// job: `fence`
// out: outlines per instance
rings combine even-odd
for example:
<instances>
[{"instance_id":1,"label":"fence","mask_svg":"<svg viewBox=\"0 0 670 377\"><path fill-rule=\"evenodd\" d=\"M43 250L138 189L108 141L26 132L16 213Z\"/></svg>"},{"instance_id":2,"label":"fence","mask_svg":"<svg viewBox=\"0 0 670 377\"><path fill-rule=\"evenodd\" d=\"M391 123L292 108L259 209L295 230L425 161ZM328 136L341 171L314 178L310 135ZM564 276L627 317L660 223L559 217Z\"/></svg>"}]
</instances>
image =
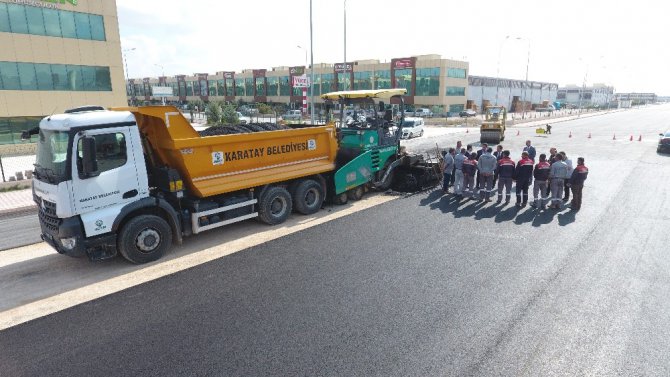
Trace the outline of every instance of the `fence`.
<instances>
[{"instance_id":1,"label":"fence","mask_svg":"<svg viewBox=\"0 0 670 377\"><path fill-rule=\"evenodd\" d=\"M25 155L14 155L10 156L6 155L0 155L0 171L2 179L2 182L8 182L19 181L32 178L32 172L34 168L35 158L35 154L27 154Z\"/></svg>"}]
</instances>

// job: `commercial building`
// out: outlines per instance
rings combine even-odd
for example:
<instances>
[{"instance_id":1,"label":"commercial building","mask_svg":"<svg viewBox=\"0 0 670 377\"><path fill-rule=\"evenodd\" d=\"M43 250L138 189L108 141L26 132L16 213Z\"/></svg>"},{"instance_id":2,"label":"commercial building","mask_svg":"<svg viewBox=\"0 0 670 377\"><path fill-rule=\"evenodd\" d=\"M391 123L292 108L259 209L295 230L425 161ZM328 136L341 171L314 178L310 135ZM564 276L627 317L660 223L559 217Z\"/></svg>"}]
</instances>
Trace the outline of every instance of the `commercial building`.
<instances>
[{"instance_id":1,"label":"commercial building","mask_svg":"<svg viewBox=\"0 0 670 377\"><path fill-rule=\"evenodd\" d=\"M467 107L481 111L488 105L501 105L506 107L511 112L518 112L523 111L525 102L525 108L528 112L533 108L533 104L540 104L544 101L554 102L557 98L558 84L553 83L510 79L480 76L468 76L468 83L469 87L468 94L468 102Z\"/></svg>"},{"instance_id":2,"label":"commercial building","mask_svg":"<svg viewBox=\"0 0 670 377\"><path fill-rule=\"evenodd\" d=\"M438 55L424 55L420 56L391 59L390 63L377 60L361 60L344 63L323 63L314 65L314 82L312 86L317 106L323 102L318 96L323 93L348 89L377 89L403 87L407 89L406 103L419 107L439 107L442 111L457 112L464 109L466 104L469 63L462 61L443 59ZM270 69L246 69L240 72L221 71L214 74L200 73L170 77L130 79L127 86L128 101L132 103L145 102L160 102L160 97L152 95L153 86L171 86L173 95L165 99L170 102L181 102L199 99L206 101L238 101L288 104L292 107L302 107L302 89L293 86L293 77L305 74L311 75L309 67L301 66L290 67L283 66Z\"/></svg>"},{"instance_id":3,"label":"commercial building","mask_svg":"<svg viewBox=\"0 0 670 377\"><path fill-rule=\"evenodd\" d=\"M631 104L634 105L649 104L658 102L658 96L654 93L617 93L614 98L618 101L631 101Z\"/></svg>"},{"instance_id":4,"label":"commercial building","mask_svg":"<svg viewBox=\"0 0 670 377\"><path fill-rule=\"evenodd\" d=\"M108 106L122 106L126 104L117 11L115 1L106 0L0 0L0 143L10 143L19 141L21 131L35 127L41 118L55 112L62 112L68 108L89 104Z\"/></svg>"},{"instance_id":5,"label":"commercial building","mask_svg":"<svg viewBox=\"0 0 670 377\"><path fill-rule=\"evenodd\" d=\"M614 88L606 85L598 83L588 87L571 84L559 88L557 98L559 102L568 104L577 107L603 107L614 100Z\"/></svg>"}]
</instances>

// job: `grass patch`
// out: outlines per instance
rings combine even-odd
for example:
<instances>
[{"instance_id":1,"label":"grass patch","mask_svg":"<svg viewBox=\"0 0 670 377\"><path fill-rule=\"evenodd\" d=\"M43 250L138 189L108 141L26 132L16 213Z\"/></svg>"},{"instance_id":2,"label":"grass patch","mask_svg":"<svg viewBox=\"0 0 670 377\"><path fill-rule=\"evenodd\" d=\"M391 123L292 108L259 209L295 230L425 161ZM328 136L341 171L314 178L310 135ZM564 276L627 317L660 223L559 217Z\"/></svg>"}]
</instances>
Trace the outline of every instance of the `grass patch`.
<instances>
[{"instance_id":1,"label":"grass patch","mask_svg":"<svg viewBox=\"0 0 670 377\"><path fill-rule=\"evenodd\" d=\"M0 187L0 193L15 191L18 191L30 188L28 187L23 187L20 185L8 185L10 186Z\"/></svg>"}]
</instances>

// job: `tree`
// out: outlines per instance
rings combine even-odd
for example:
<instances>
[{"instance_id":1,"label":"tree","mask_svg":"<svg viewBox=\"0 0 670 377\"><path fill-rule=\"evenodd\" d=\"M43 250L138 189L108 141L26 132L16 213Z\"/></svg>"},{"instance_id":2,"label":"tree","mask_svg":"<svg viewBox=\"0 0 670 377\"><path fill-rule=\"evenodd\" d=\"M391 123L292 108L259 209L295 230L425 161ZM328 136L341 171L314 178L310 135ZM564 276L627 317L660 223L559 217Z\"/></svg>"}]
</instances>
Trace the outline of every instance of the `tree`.
<instances>
[{"instance_id":1,"label":"tree","mask_svg":"<svg viewBox=\"0 0 670 377\"><path fill-rule=\"evenodd\" d=\"M257 108L260 114L269 114L273 113L273 111L272 107L266 104L262 103L260 103Z\"/></svg>"},{"instance_id":2,"label":"tree","mask_svg":"<svg viewBox=\"0 0 670 377\"><path fill-rule=\"evenodd\" d=\"M222 111L221 107L217 102L213 102L208 105L206 110L207 124L217 124L221 122L222 115Z\"/></svg>"},{"instance_id":3,"label":"tree","mask_svg":"<svg viewBox=\"0 0 670 377\"><path fill-rule=\"evenodd\" d=\"M225 104L223 107L220 121L225 124L237 124L239 123L239 119L237 114L236 107L234 104Z\"/></svg>"},{"instance_id":4,"label":"tree","mask_svg":"<svg viewBox=\"0 0 670 377\"><path fill-rule=\"evenodd\" d=\"M198 111L203 111L205 107L205 103L200 99L196 99L198 100L190 101L188 102L188 106L187 104L189 110L195 110L196 106L198 109Z\"/></svg>"}]
</instances>

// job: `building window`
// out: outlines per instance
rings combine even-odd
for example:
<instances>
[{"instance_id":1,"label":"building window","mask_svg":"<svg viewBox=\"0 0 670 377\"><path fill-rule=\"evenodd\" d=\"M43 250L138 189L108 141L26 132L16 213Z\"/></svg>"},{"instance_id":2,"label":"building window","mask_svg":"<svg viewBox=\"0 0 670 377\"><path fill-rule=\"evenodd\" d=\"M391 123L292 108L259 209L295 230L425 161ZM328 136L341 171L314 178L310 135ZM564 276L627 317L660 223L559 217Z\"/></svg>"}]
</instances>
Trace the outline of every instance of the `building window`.
<instances>
[{"instance_id":1,"label":"building window","mask_svg":"<svg viewBox=\"0 0 670 377\"><path fill-rule=\"evenodd\" d=\"M439 96L440 81L439 77L440 73L440 68L416 68L416 96Z\"/></svg>"},{"instance_id":2,"label":"building window","mask_svg":"<svg viewBox=\"0 0 670 377\"><path fill-rule=\"evenodd\" d=\"M391 87L391 80L390 71L386 70L382 70L384 71L375 71L375 89L390 89Z\"/></svg>"},{"instance_id":3,"label":"building window","mask_svg":"<svg viewBox=\"0 0 670 377\"><path fill-rule=\"evenodd\" d=\"M284 76L280 77L280 96L290 96L290 77L288 76Z\"/></svg>"},{"instance_id":4,"label":"building window","mask_svg":"<svg viewBox=\"0 0 670 377\"><path fill-rule=\"evenodd\" d=\"M405 88L407 91L407 96L413 96L412 89L412 69L398 69L400 70L395 70L396 88Z\"/></svg>"},{"instance_id":5,"label":"building window","mask_svg":"<svg viewBox=\"0 0 670 377\"><path fill-rule=\"evenodd\" d=\"M328 74L322 74L321 77L321 90L324 94L332 91L334 78L334 74L330 73L326 73Z\"/></svg>"},{"instance_id":6,"label":"building window","mask_svg":"<svg viewBox=\"0 0 670 377\"><path fill-rule=\"evenodd\" d=\"M209 90L209 96L217 96L217 80L208 80Z\"/></svg>"},{"instance_id":7,"label":"building window","mask_svg":"<svg viewBox=\"0 0 670 377\"><path fill-rule=\"evenodd\" d=\"M465 79L466 77L466 69L456 68L447 68L447 77L456 78L460 78Z\"/></svg>"},{"instance_id":8,"label":"building window","mask_svg":"<svg viewBox=\"0 0 670 377\"><path fill-rule=\"evenodd\" d=\"M264 96L265 94L265 78L261 77L259 77L255 79L256 83L256 96Z\"/></svg>"},{"instance_id":9,"label":"building window","mask_svg":"<svg viewBox=\"0 0 670 377\"><path fill-rule=\"evenodd\" d=\"M104 24L104 18L100 15L43 8L16 4L0 3L0 32L7 32L21 34L26 34L78 39L104 41L106 40Z\"/></svg>"},{"instance_id":10,"label":"building window","mask_svg":"<svg viewBox=\"0 0 670 377\"><path fill-rule=\"evenodd\" d=\"M452 87L448 86L446 89L446 95L449 96L465 96L465 87Z\"/></svg>"},{"instance_id":11,"label":"building window","mask_svg":"<svg viewBox=\"0 0 670 377\"><path fill-rule=\"evenodd\" d=\"M368 71L361 72L354 72L354 90L367 90L372 89L372 72Z\"/></svg>"},{"instance_id":12,"label":"building window","mask_svg":"<svg viewBox=\"0 0 670 377\"><path fill-rule=\"evenodd\" d=\"M244 79L235 79L235 96L245 96L245 90L244 83Z\"/></svg>"},{"instance_id":13,"label":"building window","mask_svg":"<svg viewBox=\"0 0 670 377\"><path fill-rule=\"evenodd\" d=\"M30 63L0 62L0 90L16 90L65 91L111 91L111 79L108 67Z\"/></svg>"},{"instance_id":14,"label":"building window","mask_svg":"<svg viewBox=\"0 0 670 377\"><path fill-rule=\"evenodd\" d=\"M254 94L254 82L253 78L245 78L244 81L245 86L245 90L246 96L253 96Z\"/></svg>"},{"instance_id":15,"label":"building window","mask_svg":"<svg viewBox=\"0 0 670 377\"><path fill-rule=\"evenodd\" d=\"M279 77L266 77L267 96L278 96L279 90Z\"/></svg>"},{"instance_id":16,"label":"building window","mask_svg":"<svg viewBox=\"0 0 670 377\"><path fill-rule=\"evenodd\" d=\"M226 96L232 97L235 96L235 83L234 79L230 78L226 78L225 80L226 86Z\"/></svg>"},{"instance_id":17,"label":"building window","mask_svg":"<svg viewBox=\"0 0 670 377\"><path fill-rule=\"evenodd\" d=\"M225 88L224 86L225 80L218 80L216 81L217 89L217 93L216 95L220 96L224 96L225 94Z\"/></svg>"},{"instance_id":18,"label":"building window","mask_svg":"<svg viewBox=\"0 0 670 377\"><path fill-rule=\"evenodd\" d=\"M194 92L193 87L194 82L188 81L185 82L186 86L186 96L194 96Z\"/></svg>"},{"instance_id":19,"label":"building window","mask_svg":"<svg viewBox=\"0 0 670 377\"><path fill-rule=\"evenodd\" d=\"M456 113L464 110L465 106L466 105L461 104L458 104L454 105L450 105L449 108L449 112L452 113Z\"/></svg>"}]
</instances>

